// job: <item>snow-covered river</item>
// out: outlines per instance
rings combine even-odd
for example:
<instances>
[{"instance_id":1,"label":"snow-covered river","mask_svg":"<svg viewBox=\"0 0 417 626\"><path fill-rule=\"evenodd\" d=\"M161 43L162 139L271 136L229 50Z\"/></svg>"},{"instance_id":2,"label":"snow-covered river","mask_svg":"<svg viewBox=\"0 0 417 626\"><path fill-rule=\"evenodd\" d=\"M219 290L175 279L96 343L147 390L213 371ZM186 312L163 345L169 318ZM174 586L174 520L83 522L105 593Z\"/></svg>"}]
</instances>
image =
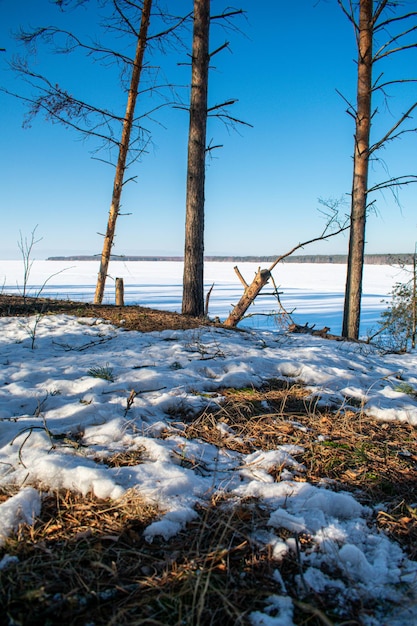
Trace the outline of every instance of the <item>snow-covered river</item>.
<instances>
[{"instance_id":1,"label":"snow-covered river","mask_svg":"<svg viewBox=\"0 0 417 626\"><path fill-rule=\"evenodd\" d=\"M281 301L287 311L292 311L294 320L300 324L314 324L318 327L329 326L332 333L339 334L341 329L346 268L342 264L312 264L282 263L275 268L273 276L281 294ZM138 262L111 261L104 303L114 303L114 279L119 276L124 280L126 304L138 304L165 310L180 311L181 307L183 264L174 261ZM35 260L31 268L28 283L28 295L37 295L41 290L43 296L92 302L98 269L98 261L49 261ZM382 310L387 306L381 301L388 297L394 283L407 280L409 276L404 270L386 265L365 265L363 290L361 334L375 326ZM239 300L243 288L234 270L234 262L207 262L205 266L205 277L206 291L215 283L210 300L209 315L225 319L234 304ZM23 279L23 262L19 260L0 261L0 283L3 294L22 293ZM252 314L263 314L277 311L278 305L268 285L248 312ZM262 315L256 315L242 322L244 326L273 329L276 324L275 318ZM238 267L245 280L250 283L258 267L258 263L239 263Z\"/></svg>"}]
</instances>

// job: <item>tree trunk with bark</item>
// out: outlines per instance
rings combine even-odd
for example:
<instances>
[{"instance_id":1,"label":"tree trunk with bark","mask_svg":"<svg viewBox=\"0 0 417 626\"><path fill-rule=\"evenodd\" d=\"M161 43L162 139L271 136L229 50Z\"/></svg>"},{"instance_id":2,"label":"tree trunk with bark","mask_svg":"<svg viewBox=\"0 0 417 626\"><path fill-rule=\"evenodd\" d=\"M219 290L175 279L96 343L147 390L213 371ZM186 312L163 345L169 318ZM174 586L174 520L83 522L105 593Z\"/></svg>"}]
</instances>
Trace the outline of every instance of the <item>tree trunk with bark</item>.
<instances>
[{"instance_id":1,"label":"tree trunk with bark","mask_svg":"<svg viewBox=\"0 0 417 626\"><path fill-rule=\"evenodd\" d=\"M357 34L358 50L357 100L354 143L354 162L351 207L351 216L348 261L342 335L347 338L358 339L360 319L365 239L370 141L372 78L373 56L372 50L373 40L373 0L360 0L359 15L359 30Z\"/></svg>"},{"instance_id":2,"label":"tree trunk with bark","mask_svg":"<svg viewBox=\"0 0 417 626\"><path fill-rule=\"evenodd\" d=\"M112 200L109 213L106 233L104 239L100 265L94 299L94 305L102 303L110 259L115 233L116 222L119 215L120 205L127 159L138 91L139 86L144 54L147 42L147 35L151 12L152 0L144 0L141 21L131 79L122 131L122 135L119 147L119 151L113 186Z\"/></svg>"},{"instance_id":3,"label":"tree trunk with bark","mask_svg":"<svg viewBox=\"0 0 417 626\"><path fill-rule=\"evenodd\" d=\"M124 283L123 278L116 278L115 281L115 302L116 306L124 306Z\"/></svg>"},{"instance_id":4,"label":"tree trunk with bark","mask_svg":"<svg viewBox=\"0 0 417 626\"><path fill-rule=\"evenodd\" d=\"M247 286L242 297L224 322L224 326L229 327L235 327L243 317L250 306L271 277L271 272L267 269L263 269L259 268L251 284Z\"/></svg>"},{"instance_id":5,"label":"tree trunk with bark","mask_svg":"<svg viewBox=\"0 0 417 626\"><path fill-rule=\"evenodd\" d=\"M210 7L210 0L194 0L194 16L192 58L192 78L188 146L185 237L183 287L182 313L187 315L204 316L204 205L207 107L208 87Z\"/></svg>"}]
</instances>

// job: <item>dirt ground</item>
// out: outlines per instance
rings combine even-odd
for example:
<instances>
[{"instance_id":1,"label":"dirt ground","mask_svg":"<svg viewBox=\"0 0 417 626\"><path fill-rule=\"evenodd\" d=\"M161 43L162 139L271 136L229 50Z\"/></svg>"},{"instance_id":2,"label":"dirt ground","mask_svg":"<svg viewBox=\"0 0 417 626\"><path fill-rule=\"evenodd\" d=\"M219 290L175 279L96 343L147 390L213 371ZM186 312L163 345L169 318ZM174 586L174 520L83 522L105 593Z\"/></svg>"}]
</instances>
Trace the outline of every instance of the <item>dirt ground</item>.
<instances>
[{"instance_id":1,"label":"dirt ground","mask_svg":"<svg viewBox=\"0 0 417 626\"><path fill-rule=\"evenodd\" d=\"M136 330L142 332L161 331L167 329L184 329L193 328L203 325L213 325L209 321L203 318L196 318L167 311L162 311L134 305L127 306L105 305L95 305L88 303L65 300L55 300L44 298L34 298L11 295L0 295L0 317L11 316L19 316L61 314L74 315L80 317L90 317L101 318L111 321L114 325L121 326L129 330Z\"/></svg>"}]
</instances>

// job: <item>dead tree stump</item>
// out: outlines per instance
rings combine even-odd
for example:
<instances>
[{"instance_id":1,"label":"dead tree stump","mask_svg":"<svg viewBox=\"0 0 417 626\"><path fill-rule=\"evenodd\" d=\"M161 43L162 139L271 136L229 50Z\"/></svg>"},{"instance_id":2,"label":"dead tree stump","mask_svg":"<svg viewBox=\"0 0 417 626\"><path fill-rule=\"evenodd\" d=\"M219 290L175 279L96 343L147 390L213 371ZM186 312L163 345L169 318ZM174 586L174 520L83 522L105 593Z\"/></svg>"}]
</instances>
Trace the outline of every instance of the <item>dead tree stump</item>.
<instances>
[{"instance_id":1,"label":"dead tree stump","mask_svg":"<svg viewBox=\"0 0 417 626\"><path fill-rule=\"evenodd\" d=\"M116 306L124 306L124 285L123 278L116 278L115 281L115 300Z\"/></svg>"}]
</instances>

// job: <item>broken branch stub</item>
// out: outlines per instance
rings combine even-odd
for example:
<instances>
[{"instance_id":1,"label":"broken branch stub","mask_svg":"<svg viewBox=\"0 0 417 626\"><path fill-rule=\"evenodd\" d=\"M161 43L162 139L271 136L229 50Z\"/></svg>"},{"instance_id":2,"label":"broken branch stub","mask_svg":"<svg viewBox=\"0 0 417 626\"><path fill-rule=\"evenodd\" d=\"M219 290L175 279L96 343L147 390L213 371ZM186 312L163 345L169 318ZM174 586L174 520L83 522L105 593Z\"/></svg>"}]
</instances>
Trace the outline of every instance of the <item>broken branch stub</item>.
<instances>
[{"instance_id":1,"label":"broken branch stub","mask_svg":"<svg viewBox=\"0 0 417 626\"><path fill-rule=\"evenodd\" d=\"M252 283L246 287L245 291L241 298L227 318L224 323L224 326L233 328L240 322L246 312L261 290L267 283L271 275L270 271L267 268L262 270L259 268Z\"/></svg>"}]
</instances>

